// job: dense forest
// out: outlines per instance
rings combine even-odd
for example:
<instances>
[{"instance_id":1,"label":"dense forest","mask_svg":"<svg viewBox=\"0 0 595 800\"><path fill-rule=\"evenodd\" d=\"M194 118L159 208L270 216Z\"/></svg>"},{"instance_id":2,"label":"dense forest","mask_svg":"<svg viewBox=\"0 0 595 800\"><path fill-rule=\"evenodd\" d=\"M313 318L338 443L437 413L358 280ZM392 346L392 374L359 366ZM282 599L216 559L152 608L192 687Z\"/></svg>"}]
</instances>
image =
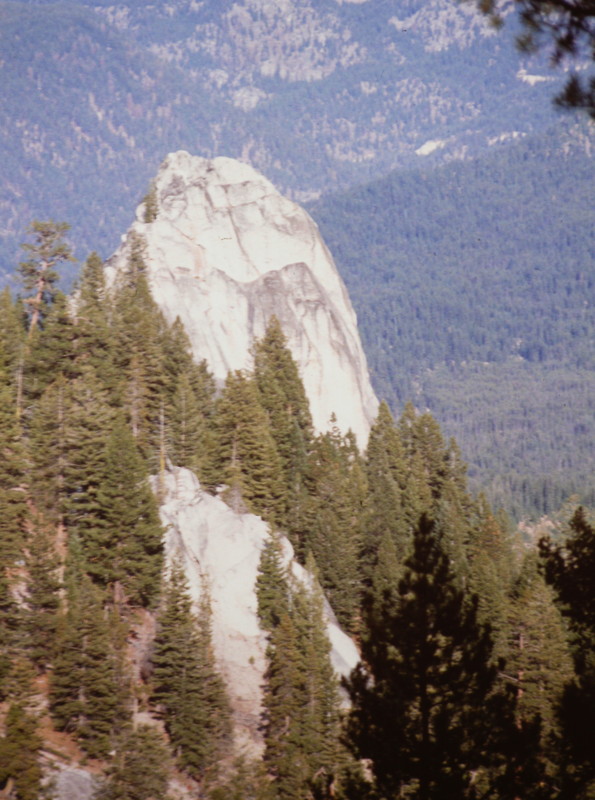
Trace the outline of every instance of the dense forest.
<instances>
[{"instance_id":1,"label":"dense forest","mask_svg":"<svg viewBox=\"0 0 595 800\"><path fill-rule=\"evenodd\" d=\"M396 411L408 400L437 417L447 434L455 437L468 461L473 489L483 489L494 506L503 506L514 516L550 514L574 491L588 504L593 504L594 438L595 282L591 266L595 254L591 213L594 170L589 122L561 122L545 136L509 142L481 158L457 161L432 170L398 170L382 179L337 196L323 198L309 206L334 257L354 304L375 390Z\"/></svg>"},{"instance_id":2,"label":"dense forest","mask_svg":"<svg viewBox=\"0 0 595 800\"><path fill-rule=\"evenodd\" d=\"M263 339L253 343L254 370L232 373L218 391L206 365L193 363L181 324L167 325L151 296L145 274L142 237L135 240L126 272L107 288L100 258L90 254L71 299L55 290L59 267L71 258L63 224L39 221L30 227L19 299L5 290L0 297L0 795L18 800L52 797L52 783L42 786L47 755L86 764L97 777L98 800L147 800L167 797L172 777L183 777L190 797L214 800L449 799L587 800L595 796L595 759L592 734L595 715L595 530L588 512L580 506L565 523L563 539L528 547L517 540L506 518L468 490L465 466L455 441L445 441L435 419L407 404L397 420L383 402L363 454L349 432L313 432L307 398L278 321L273 316ZM213 656L208 592L194 608L180 563L165 563L156 496L147 481L173 464L190 468L237 512L254 512L270 523L270 539L262 553L256 589L260 622L268 638L262 721L263 755L258 762L235 758L229 695ZM342 625L360 646L361 663L341 688L329 660L330 647L322 622L323 590ZM295 582L280 558L283 535L316 580L309 591ZM132 644L142 630L154 631L148 657L140 664Z\"/></svg>"}]
</instances>

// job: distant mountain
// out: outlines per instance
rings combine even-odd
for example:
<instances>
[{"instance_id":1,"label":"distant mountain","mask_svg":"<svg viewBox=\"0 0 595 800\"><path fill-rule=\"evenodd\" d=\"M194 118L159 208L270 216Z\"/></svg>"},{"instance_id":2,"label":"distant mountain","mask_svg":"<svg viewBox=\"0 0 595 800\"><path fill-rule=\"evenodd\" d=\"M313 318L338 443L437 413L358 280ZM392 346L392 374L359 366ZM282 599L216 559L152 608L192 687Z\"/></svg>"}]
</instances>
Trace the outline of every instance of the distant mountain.
<instances>
[{"instance_id":1,"label":"distant mountain","mask_svg":"<svg viewBox=\"0 0 595 800\"><path fill-rule=\"evenodd\" d=\"M552 120L550 100L558 84L540 62L520 59L513 46L513 28L496 35L471 6L450 0L369 0L362 2L287 0L283 4L252 0L213 3L179 0L160 5L126 1L116 6L103 0L78 3L0 2L1 93L0 102L0 272L12 273L27 224L34 218L70 221L80 258L95 248L105 257L116 247L118 234L129 223L129 210L143 195L165 153L182 148L203 156L229 155L248 161L294 199L302 201L382 175L393 168L424 162L427 166L480 152L502 139L544 129Z\"/></svg>"},{"instance_id":2,"label":"distant mountain","mask_svg":"<svg viewBox=\"0 0 595 800\"><path fill-rule=\"evenodd\" d=\"M436 415L446 433L454 436L468 459L473 486L486 489L493 503L504 505L515 514L552 512L573 492L580 492L586 502L594 502L595 442L595 243L592 220L594 131L587 122L557 125L549 134L502 146L481 158L447 164L432 171L397 170L385 178L337 196L323 198L309 207L334 255L352 298L377 393L398 410L407 399Z\"/></svg>"}]
</instances>

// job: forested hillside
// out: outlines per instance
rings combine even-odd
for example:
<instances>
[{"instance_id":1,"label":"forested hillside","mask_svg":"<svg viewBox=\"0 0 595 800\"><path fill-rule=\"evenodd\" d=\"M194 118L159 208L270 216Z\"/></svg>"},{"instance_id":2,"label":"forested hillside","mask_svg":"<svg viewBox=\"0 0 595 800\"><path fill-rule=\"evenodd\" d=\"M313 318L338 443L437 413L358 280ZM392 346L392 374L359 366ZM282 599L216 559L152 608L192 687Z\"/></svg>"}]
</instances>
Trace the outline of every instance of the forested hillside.
<instances>
[{"instance_id":1,"label":"forested hillside","mask_svg":"<svg viewBox=\"0 0 595 800\"><path fill-rule=\"evenodd\" d=\"M593 409L595 349L595 284L592 267L595 251L591 214L594 167L590 126L579 122L554 128L547 137L503 145L481 159L448 164L432 171L397 171L384 179L339 196L325 198L310 206L348 287L356 311L376 390L396 410L409 398L421 409L428 408L458 441L468 461L474 487L483 487L492 501L517 515L553 512L572 490L591 502L595 432Z\"/></svg>"},{"instance_id":2,"label":"forested hillside","mask_svg":"<svg viewBox=\"0 0 595 800\"><path fill-rule=\"evenodd\" d=\"M582 508L567 523L564 549L543 540L538 553L517 543L505 518L469 492L457 444L444 440L435 418L408 405L397 421L382 403L365 454L335 429L315 436L298 371L274 316L263 339L254 343L254 371L232 373L218 394L205 364L193 364L181 325L167 325L148 291L140 236L119 284L106 288L101 261L94 253L86 261L74 302L55 291L56 272L69 257L64 225L34 223L22 271L24 300L16 302L6 290L0 298L0 474L0 792L16 800L37 800L51 764L84 765L102 800L149 800L154 797L275 800L393 798L516 798L559 800L593 797L595 764L587 732L592 725L595 648L592 577L595 558L595 531ZM213 657L208 592L194 609L178 562L165 563L158 512L159 477L170 464L189 467L236 511L257 513L270 523L271 541L263 548L257 584L258 612L268 643L262 721L262 759L245 759L234 747L229 696ZM342 703L322 623L323 591L361 648L362 662L345 684L351 708ZM308 591L283 568L279 551L285 534L315 579ZM156 497L149 489L148 474L155 475Z\"/></svg>"}]
</instances>

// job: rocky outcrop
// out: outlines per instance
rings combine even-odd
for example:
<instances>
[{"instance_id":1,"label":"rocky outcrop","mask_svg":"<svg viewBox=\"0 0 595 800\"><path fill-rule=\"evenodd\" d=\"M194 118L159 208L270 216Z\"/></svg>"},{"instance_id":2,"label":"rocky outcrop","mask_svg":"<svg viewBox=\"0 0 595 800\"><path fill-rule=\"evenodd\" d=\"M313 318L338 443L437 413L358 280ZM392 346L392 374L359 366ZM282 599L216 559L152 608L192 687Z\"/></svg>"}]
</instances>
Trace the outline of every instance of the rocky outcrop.
<instances>
[{"instance_id":1,"label":"rocky outcrop","mask_svg":"<svg viewBox=\"0 0 595 800\"><path fill-rule=\"evenodd\" d=\"M268 525L260 518L250 514L236 514L222 500L203 491L195 475L187 469L173 468L160 480L159 491L162 498L161 518L166 530L165 548L168 559L180 558L188 578L193 599L198 600L205 586L211 595L213 644L219 667L227 685L234 714L236 742L239 747L258 748L259 738L258 732L265 661L266 638L258 623L255 586L261 550L268 537ZM354 643L339 627L328 603L325 608L327 630L332 649L331 659L337 674L347 676L357 663L358 654ZM308 586L313 578L294 560L291 545L284 539L284 555L295 579Z\"/></svg>"},{"instance_id":2,"label":"rocky outcrop","mask_svg":"<svg viewBox=\"0 0 595 800\"><path fill-rule=\"evenodd\" d=\"M262 337L272 314L278 317L302 376L316 429L327 430L333 413L341 430L352 429L363 447L377 407L357 329L356 318L343 283L314 222L302 208L279 194L270 182L246 164L228 158L202 159L181 151L167 156L154 182L158 209L156 220L144 223L144 204L138 208L137 217L114 256L107 262L107 274L112 281L126 265L134 233L146 242L145 258L153 296L171 323L179 315L190 338L196 360L206 359L217 380L222 383L229 370L251 368L250 348L255 337Z\"/></svg>"}]
</instances>

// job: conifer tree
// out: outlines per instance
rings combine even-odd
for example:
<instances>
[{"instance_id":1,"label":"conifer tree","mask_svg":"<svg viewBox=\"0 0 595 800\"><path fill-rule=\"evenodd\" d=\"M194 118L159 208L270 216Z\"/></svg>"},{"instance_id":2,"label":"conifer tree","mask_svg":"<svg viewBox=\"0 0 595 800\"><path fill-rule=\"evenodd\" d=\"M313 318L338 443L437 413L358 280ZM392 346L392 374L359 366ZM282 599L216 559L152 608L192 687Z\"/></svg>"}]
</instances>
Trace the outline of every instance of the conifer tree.
<instances>
[{"instance_id":1,"label":"conifer tree","mask_svg":"<svg viewBox=\"0 0 595 800\"><path fill-rule=\"evenodd\" d=\"M209 596L203 595L198 620L194 615L183 570L178 563L171 567L164 591L164 604L158 618L158 629L155 641L153 661L153 699L163 711L166 728L180 767L199 780L206 769L212 766L225 751L230 732L230 711L222 680L216 670L211 642Z\"/></svg>"},{"instance_id":2,"label":"conifer tree","mask_svg":"<svg viewBox=\"0 0 595 800\"><path fill-rule=\"evenodd\" d=\"M313 442L309 459L308 488L310 494L308 513L308 534L305 544L306 551L310 550L320 572L320 581L341 624L353 632L357 631L361 581L358 561L361 548L362 524L367 489L365 475L355 440L351 434L343 436L335 425L329 432L319 435Z\"/></svg>"},{"instance_id":3,"label":"conifer tree","mask_svg":"<svg viewBox=\"0 0 595 800\"><path fill-rule=\"evenodd\" d=\"M392 538L397 556L401 563L408 557L411 544L412 532L409 528L403 508L402 494L405 486L406 466L401 440L387 404L383 402L370 432L365 461L368 490L365 510L361 560L368 586L376 566L380 565L379 548L386 535Z\"/></svg>"},{"instance_id":4,"label":"conifer tree","mask_svg":"<svg viewBox=\"0 0 595 800\"><path fill-rule=\"evenodd\" d=\"M90 365L104 388L109 390L111 395L115 395L119 378L115 366L115 338L112 322L112 301L106 287L103 264L97 253L91 253L83 266L75 309L76 337L76 354L78 361ZM117 400L113 397L112 404Z\"/></svg>"},{"instance_id":5,"label":"conifer tree","mask_svg":"<svg viewBox=\"0 0 595 800\"><path fill-rule=\"evenodd\" d=\"M447 797L475 797L475 784L484 782L485 797L515 796L502 793L505 787L489 783L514 778L514 770L507 761L501 740L510 743L515 729L504 698L495 691L496 669L491 660L492 645L488 630L478 625L475 602L458 589L448 559L435 532L435 525L423 516L415 532L413 553L406 563L406 572L398 587L398 604L388 593L383 619L365 640L362 665L354 672L349 687L353 705L348 731L358 756L371 759L377 791L380 795L396 798L414 796L422 800Z\"/></svg>"},{"instance_id":6,"label":"conifer tree","mask_svg":"<svg viewBox=\"0 0 595 800\"><path fill-rule=\"evenodd\" d=\"M517 718L527 723L538 716L541 722L543 748L547 746L548 738L557 727L556 713L565 685L573 679L574 673L570 650L560 612L554 604L553 591L546 584L538 569L536 554L530 553L525 558L519 575L513 584L508 623L509 645L506 655L505 673L513 682L517 696Z\"/></svg>"},{"instance_id":7,"label":"conifer tree","mask_svg":"<svg viewBox=\"0 0 595 800\"><path fill-rule=\"evenodd\" d=\"M93 757L105 757L111 749L113 738L127 722L130 716L130 708L126 700L127 688L122 682L121 652L116 649L119 622L116 616L104 610L103 595L80 570L80 554L71 561L66 611L59 623L55 658L50 689L50 708L57 728L75 733L87 753Z\"/></svg>"},{"instance_id":8,"label":"conifer tree","mask_svg":"<svg viewBox=\"0 0 595 800\"><path fill-rule=\"evenodd\" d=\"M339 743L340 731L338 683L330 662L330 646L325 630L323 614L323 596L313 571L311 590L292 583L282 569L277 539L272 538L268 550L263 551L257 586L259 613L263 626L268 632L268 664L265 679L263 727L265 738L264 763L273 776L276 796L285 800L297 800L305 796L327 797L331 785L337 783L346 763L345 755ZM308 567L314 571L314 562L309 558ZM278 597L278 605L274 607L274 599Z\"/></svg>"},{"instance_id":9,"label":"conifer tree","mask_svg":"<svg viewBox=\"0 0 595 800\"><path fill-rule=\"evenodd\" d=\"M132 236L127 269L117 288L114 300L114 324L116 336L116 366L121 376L121 399L128 416L132 433L144 457L150 460L153 467L158 463L160 427L159 420L163 405L167 381L164 364L163 345L166 328L164 317L152 297L149 287L144 259L145 244L140 236Z\"/></svg>"},{"instance_id":10,"label":"conifer tree","mask_svg":"<svg viewBox=\"0 0 595 800\"><path fill-rule=\"evenodd\" d=\"M25 539L28 514L26 502L25 471L25 454L16 413L16 400L15 387L10 383L5 369L2 363L2 352L0 343L0 569L4 569L19 556Z\"/></svg>"},{"instance_id":11,"label":"conifer tree","mask_svg":"<svg viewBox=\"0 0 595 800\"><path fill-rule=\"evenodd\" d=\"M33 239L33 243L25 243L21 246L31 256L28 260L20 263L19 270L22 276L25 292L32 292L31 296L25 301L31 310L29 328L30 336L42 320L47 308L52 301L55 290L54 285L59 277L56 267L66 261L74 261L70 246L63 240L70 227L67 223L60 223L51 221L33 221L26 231Z\"/></svg>"},{"instance_id":12,"label":"conifer tree","mask_svg":"<svg viewBox=\"0 0 595 800\"><path fill-rule=\"evenodd\" d=\"M589 522L584 508L579 507L571 518L569 535L563 546L544 539L540 543L540 550L544 563L546 580L555 592L561 613L567 621L571 635L572 652L576 674L575 680L567 683L558 711L561 734L557 742L560 764L560 796L574 800L591 800L595 795L595 754L592 747L595 713L595 527Z\"/></svg>"},{"instance_id":13,"label":"conifer tree","mask_svg":"<svg viewBox=\"0 0 595 800\"><path fill-rule=\"evenodd\" d=\"M265 411L262 407L254 380L239 371L228 374L222 395L219 399L214 423L216 435L216 456L215 465L221 480L229 485L228 495L232 504L236 503L238 498L248 509L274 522L283 516L286 499L283 485L281 464Z\"/></svg>"},{"instance_id":14,"label":"conifer tree","mask_svg":"<svg viewBox=\"0 0 595 800\"><path fill-rule=\"evenodd\" d=\"M159 521L156 502L149 485L145 466L129 428L117 417L108 440L105 453L104 471L97 486L95 498L96 510L81 542L86 561L86 569L96 582L111 589L115 605L119 606L123 600L133 605L150 606L158 595L163 558L162 529Z\"/></svg>"},{"instance_id":15,"label":"conifer tree","mask_svg":"<svg viewBox=\"0 0 595 800\"><path fill-rule=\"evenodd\" d=\"M106 777L95 797L99 800L167 800L168 770L171 759L167 746L162 736L156 728L146 725L141 725L135 730L127 730L117 743L114 759L107 772Z\"/></svg>"},{"instance_id":16,"label":"conifer tree","mask_svg":"<svg viewBox=\"0 0 595 800\"><path fill-rule=\"evenodd\" d=\"M4 786L3 794L16 800L39 800L42 788L42 772L39 758L42 742L37 732L37 721L25 708L21 703L11 703L7 713L5 723L5 735L0 740L0 785Z\"/></svg>"},{"instance_id":17,"label":"conifer tree","mask_svg":"<svg viewBox=\"0 0 595 800\"><path fill-rule=\"evenodd\" d=\"M26 563L28 575L27 588L27 603L26 620L28 653L33 663L39 668L44 669L53 658L56 639L60 602L58 593L61 587L59 576L60 562L50 532L39 518L35 526L35 531L30 540Z\"/></svg>"},{"instance_id":18,"label":"conifer tree","mask_svg":"<svg viewBox=\"0 0 595 800\"><path fill-rule=\"evenodd\" d=\"M305 474L307 470L307 456L313 433L312 422L308 400L299 374L298 367L288 347L286 338L277 317L271 316L263 339L255 341L253 348L255 378L259 391L261 404L267 413L271 431L282 466L286 495L285 512L279 521L297 547L300 543L300 535L303 524L301 510L305 501Z\"/></svg>"}]
</instances>

